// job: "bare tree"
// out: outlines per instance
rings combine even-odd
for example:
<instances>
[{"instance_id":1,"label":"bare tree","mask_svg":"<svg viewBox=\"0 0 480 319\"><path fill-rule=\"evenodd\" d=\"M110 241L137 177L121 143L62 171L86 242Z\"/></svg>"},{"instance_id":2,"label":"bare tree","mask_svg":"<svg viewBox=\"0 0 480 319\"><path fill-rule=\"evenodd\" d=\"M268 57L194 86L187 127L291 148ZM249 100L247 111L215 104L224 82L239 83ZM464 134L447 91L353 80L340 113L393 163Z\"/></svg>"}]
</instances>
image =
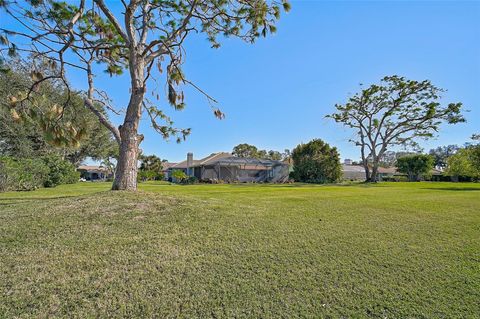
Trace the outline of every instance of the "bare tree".
<instances>
[{"instance_id":1,"label":"bare tree","mask_svg":"<svg viewBox=\"0 0 480 319\"><path fill-rule=\"evenodd\" d=\"M358 136L350 141L360 147L362 162L366 172L366 181L377 181L377 174L380 160L388 149L393 146L415 146L418 138L427 139L433 137L443 122L451 124L466 121L461 114L462 103L451 103L443 107L439 102L443 90L433 85L430 81L426 80L420 82L406 79L398 76L389 76L382 79L380 85L373 85L352 96L345 105L336 104L337 112L327 116L340 123L355 130Z\"/></svg>"},{"instance_id":2,"label":"bare tree","mask_svg":"<svg viewBox=\"0 0 480 319\"><path fill-rule=\"evenodd\" d=\"M84 72L88 88L84 94L84 105L95 114L100 122L111 131L119 145L119 157L112 190L136 190L137 162L142 135L138 133L139 120L144 112L149 116L153 128L166 138L174 135L179 140L189 134L191 130L175 128L163 110L146 98L147 86L158 78L165 79L168 101L176 110L185 107L182 85L190 85L206 96L215 115L223 119L223 114L215 105L217 101L186 78L181 69L186 53L184 41L192 33L204 33L214 48L219 47L218 36L231 36L253 43L257 37L276 31L275 24L282 10L288 11L290 6L286 0L132 0L121 0L118 7L103 0L79 0L72 4L54 0L0 0L0 7L16 24L11 30L4 26L0 30L0 52L2 56L19 54L30 55L34 62L32 66L32 78L35 82L30 89L10 98L12 108L24 109L24 101L34 101L36 88L44 81L61 81L71 91L66 76L67 70L76 69ZM116 128L105 115L105 109L118 113L119 108L112 105L106 94L95 85L94 64L101 64L110 75L120 75L127 69L130 81L130 99L124 113L123 124ZM36 63L48 63L53 71L45 75L36 68ZM69 107L66 101L61 108Z\"/></svg>"}]
</instances>

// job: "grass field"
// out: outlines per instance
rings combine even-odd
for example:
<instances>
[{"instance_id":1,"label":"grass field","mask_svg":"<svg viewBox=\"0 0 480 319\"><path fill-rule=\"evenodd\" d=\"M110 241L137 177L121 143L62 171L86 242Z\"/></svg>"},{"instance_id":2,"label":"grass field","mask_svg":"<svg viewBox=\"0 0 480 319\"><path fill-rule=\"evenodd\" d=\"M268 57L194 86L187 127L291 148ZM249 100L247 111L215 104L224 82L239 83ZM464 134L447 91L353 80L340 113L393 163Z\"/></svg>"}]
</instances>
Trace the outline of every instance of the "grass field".
<instances>
[{"instance_id":1,"label":"grass field","mask_svg":"<svg viewBox=\"0 0 480 319\"><path fill-rule=\"evenodd\" d=\"M84 183L31 192L0 194L0 317L135 317L234 318L310 317L353 318L370 317L395 318L480 318L480 184L420 183L381 183L377 185L321 186L299 185L209 185L184 186L157 184L142 184L139 193L108 192L109 184Z\"/></svg>"}]
</instances>

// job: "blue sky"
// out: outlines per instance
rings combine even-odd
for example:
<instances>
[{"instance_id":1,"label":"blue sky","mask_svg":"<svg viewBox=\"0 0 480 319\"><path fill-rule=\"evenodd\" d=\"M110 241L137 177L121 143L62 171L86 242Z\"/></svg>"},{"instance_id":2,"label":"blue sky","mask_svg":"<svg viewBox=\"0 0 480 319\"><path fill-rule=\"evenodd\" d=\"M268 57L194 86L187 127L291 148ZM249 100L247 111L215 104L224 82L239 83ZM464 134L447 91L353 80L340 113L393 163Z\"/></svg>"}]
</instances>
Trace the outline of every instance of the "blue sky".
<instances>
[{"instance_id":1,"label":"blue sky","mask_svg":"<svg viewBox=\"0 0 480 319\"><path fill-rule=\"evenodd\" d=\"M192 133L185 142L178 144L173 141L167 142L151 129L147 119L142 120L141 131L146 137L141 146L145 154L154 154L172 161L182 161L190 150L197 158L219 151L231 151L233 146L245 142L267 149L284 150L315 138L321 138L339 149L342 158L359 158L359 151L347 141L355 133L323 117L333 112L335 103L345 102L349 95L359 90L359 83L370 84L387 75L395 74L418 80L429 79L436 85L449 90L444 97L444 103L461 101L470 112L465 114L469 123L442 127L438 139L420 143L427 150L437 145L464 144L474 132L480 131L480 1L367 1L292 1L292 11L282 16L277 33L250 45L235 39L224 39L219 50L211 49L203 35L194 36L187 41L187 60L183 68L187 77L219 101L219 106L226 115L226 119L220 121L214 117L205 98L193 89L186 88L187 108L181 112L175 111L164 101L159 102L179 127L192 127ZM97 79L98 86L107 91L117 106L124 107L128 102L128 81L127 77L111 78L100 74ZM85 78L72 72L69 76L74 87L85 88ZM161 84L158 93L165 94L164 88ZM120 118L112 118L119 125Z\"/></svg>"}]
</instances>

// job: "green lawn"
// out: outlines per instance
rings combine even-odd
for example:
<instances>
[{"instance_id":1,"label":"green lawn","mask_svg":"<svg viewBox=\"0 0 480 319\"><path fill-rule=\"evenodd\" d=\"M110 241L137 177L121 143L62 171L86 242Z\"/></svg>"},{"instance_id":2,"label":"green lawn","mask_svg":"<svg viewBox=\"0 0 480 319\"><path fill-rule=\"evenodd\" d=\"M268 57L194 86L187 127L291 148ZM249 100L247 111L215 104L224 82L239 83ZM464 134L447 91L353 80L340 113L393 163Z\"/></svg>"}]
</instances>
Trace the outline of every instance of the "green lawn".
<instances>
[{"instance_id":1,"label":"green lawn","mask_svg":"<svg viewBox=\"0 0 480 319\"><path fill-rule=\"evenodd\" d=\"M143 184L139 193L110 192L108 183L85 183L29 192L0 194L0 317L135 317L234 318L308 317L455 318L480 318L480 184L426 183L381 183L377 185L323 186L299 185L208 185L186 186L158 184Z\"/></svg>"}]
</instances>

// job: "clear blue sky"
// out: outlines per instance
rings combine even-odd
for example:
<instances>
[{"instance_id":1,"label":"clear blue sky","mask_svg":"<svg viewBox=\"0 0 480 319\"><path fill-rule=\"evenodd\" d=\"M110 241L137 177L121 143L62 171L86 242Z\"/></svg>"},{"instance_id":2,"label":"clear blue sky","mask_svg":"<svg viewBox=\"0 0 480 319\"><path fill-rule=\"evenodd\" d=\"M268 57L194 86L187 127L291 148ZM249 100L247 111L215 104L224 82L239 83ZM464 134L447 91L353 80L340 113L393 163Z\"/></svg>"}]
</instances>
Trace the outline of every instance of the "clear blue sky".
<instances>
[{"instance_id":1,"label":"clear blue sky","mask_svg":"<svg viewBox=\"0 0 480 319\"><path fill-rule=\"evenodd\" d=\"M358 91L359 83L370 84L387 75L395 74L418 80L429 79L437 86L448 89L443 102L461 102L471 111L465 114L469 123L442 127L438 139L420 143L427 150L434 146L467 142L472 133L480 131L480 1L397 1L292 1L291 13L282 16L277 33L250 45L235 39L226 39L219 50L212 50L202 34L187 41L187 61L184 67L187 76L220 102L219 106L226 115L226 119L221 121L214 117L205 98L193 89L187 89L187 108L181 112L173 111L167 103L162 103L178 127L192 127L192 133L185 142L176 145L175 141L166 142L151 129L147 119L142 120L141 131L146 137L141 146L145 154L154 154L172 161L182 161L190 150L196 158L218 151L230 151L234 145L245 142L267 149L283 150L314 138L320 138L337 147L343 158L359 159L359 151L347 140L355 133L323 117L334 111L334 104L344 102L351 93ZM99 85L108 92L117 106L125 106L128 101L128 79L98 76ZM85 89L85 79L76 74L71 74L72 85ZM162 84L158 93L165 94Z\"/></svg>"}]
</instances>

